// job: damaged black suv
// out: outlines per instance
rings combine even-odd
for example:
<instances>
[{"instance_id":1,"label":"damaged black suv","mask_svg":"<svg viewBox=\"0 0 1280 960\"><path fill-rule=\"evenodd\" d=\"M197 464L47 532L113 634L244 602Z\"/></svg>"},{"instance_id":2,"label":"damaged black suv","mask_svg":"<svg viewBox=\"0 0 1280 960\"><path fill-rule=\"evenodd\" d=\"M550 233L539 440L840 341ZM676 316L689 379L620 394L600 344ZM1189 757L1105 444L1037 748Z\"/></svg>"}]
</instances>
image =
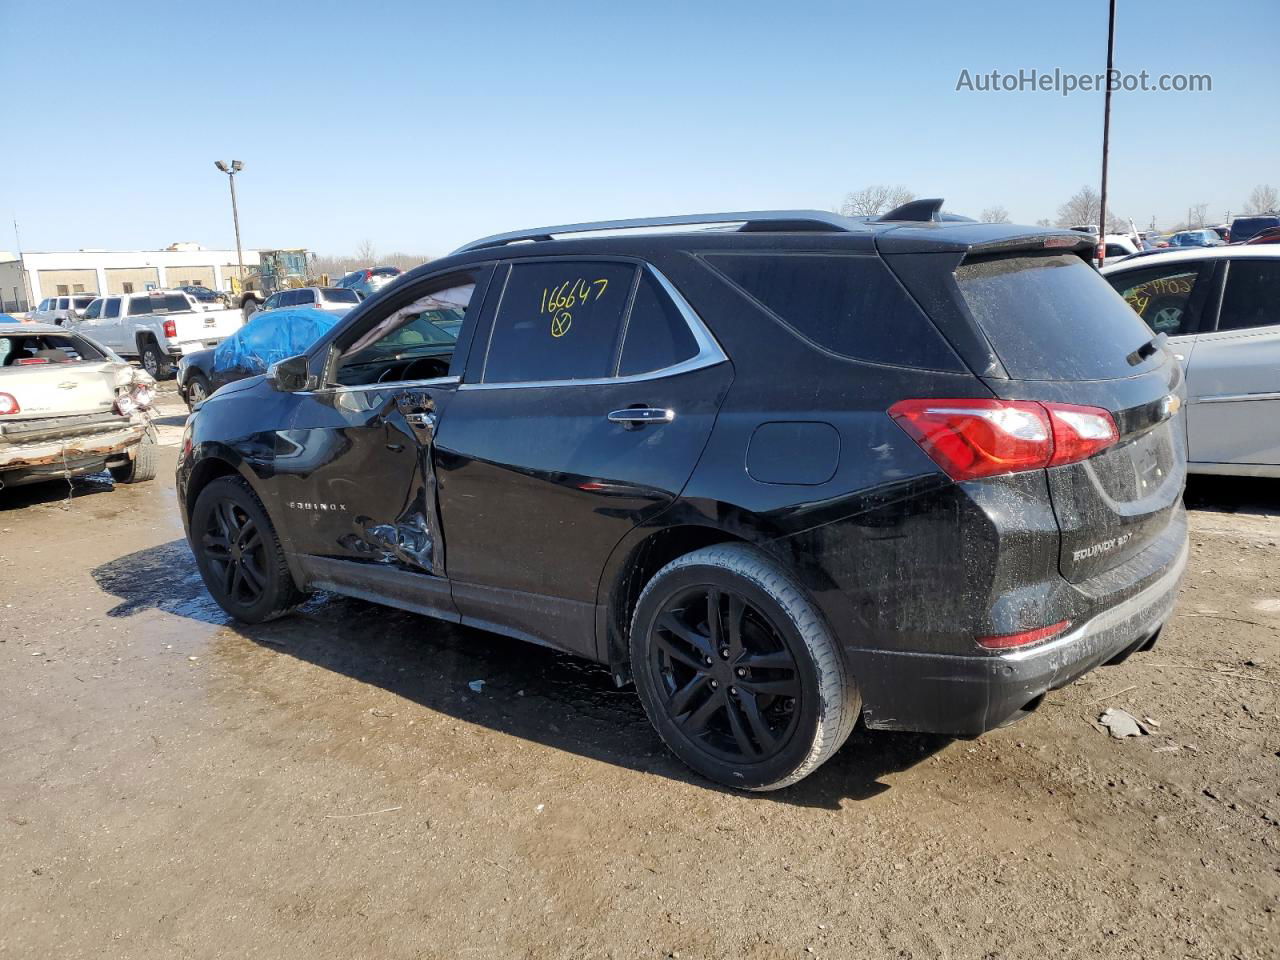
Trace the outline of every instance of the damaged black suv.
<instances>
[{"instance_id":1,"label":"damaged black suv","mask_svg":"<svg viewBox=\"0 0 1280 960\"><path fill-rule=\"evenodd\" d=\"M406 274L361 304L308 352L218 391L190 416L178 470L178 499L197 562L212 595L231 616L254 623L284 614L311 590L324 589L530 640L609 664L619 684L632 680L660 737L694 769L721 783L761 790L789 785L837 751L859 718L869 728L975 735L1033 711L1047 691L1152 644L1170 613L1187 557L1180 364L1089 264L1090 240L1075 232L942 220L939 201L917 201L872 222L817 212L739 213L554 227L487 238ZM436 367L440 330L456 340L446 377Z\"/></svg>"}]
</instances>

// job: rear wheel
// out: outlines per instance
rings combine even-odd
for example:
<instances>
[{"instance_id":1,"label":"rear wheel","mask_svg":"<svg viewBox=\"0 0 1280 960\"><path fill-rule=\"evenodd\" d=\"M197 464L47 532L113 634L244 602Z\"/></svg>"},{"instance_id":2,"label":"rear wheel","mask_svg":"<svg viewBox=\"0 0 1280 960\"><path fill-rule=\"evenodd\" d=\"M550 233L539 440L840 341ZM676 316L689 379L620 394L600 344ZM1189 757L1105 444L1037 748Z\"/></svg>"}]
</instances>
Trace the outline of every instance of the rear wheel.
<instances>
[{"instance_id":1,"label":"rear wheel","mask_svg":"<svg viewBox=\"0 0 1280 960\"><path fill-rule=\"evenodd\" d=\"M632 623L630 649L633 675L647 715L664 741L687 764L702 775L726 785L755 790L777 789L797 782L830 758L849 736L861 703L833 636L800 586L760 551L742 544L724 544L701 549L671 562L654 576L640 596Z\"/></svg>"},{"instance_id":2,"label":"rear wheel","mask_svg":"<svg viewBox=\"0 0 1280 960\"><path fill-rule=\"evenodd\" d=\"M124 483L135 483L153 480L157 474L158 462L158 448L149 427L134 452L133 458L126 464L108 468L115 482Z\"/></svg>"},{"instance_id":3,"label":"rear wheel","mask_svg":"<svg viewBox=\"0 0 1280 960\"><path fill-rule=\"evenodd\" d=\"M173 375L173 370L168 356L161 351L158 345L153 339L144 343L141 348L140 356L141 366L155 379L167 379Z\"/></svg>"},{"instance_id":4,"label":"rear wheel","mask_svg":"<svg viewBox=\"0 0 1280 960\"><path fill-rule=\"evenodd\" d=\"M305 596L296 588L290 575L282 546L262 505L248 484L239 477L222 477L210 482L199 494L191 516L190 543L200 571L211 596L232 617L250 623L259 623L279 617L297 605Z\"/></svg>"}]
</instances>

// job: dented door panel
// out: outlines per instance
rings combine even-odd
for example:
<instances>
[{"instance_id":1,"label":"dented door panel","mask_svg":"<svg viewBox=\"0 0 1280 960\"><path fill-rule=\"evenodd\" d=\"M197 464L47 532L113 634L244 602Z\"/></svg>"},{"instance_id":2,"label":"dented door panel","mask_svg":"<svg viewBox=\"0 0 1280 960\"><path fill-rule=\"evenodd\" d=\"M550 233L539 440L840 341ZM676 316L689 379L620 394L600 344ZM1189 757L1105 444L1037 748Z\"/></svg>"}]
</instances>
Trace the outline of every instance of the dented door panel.
<instances>
[{"instance_id":1,"label":"dented door panel","mask_svg":"<svg viewBox=\"0 0 1280 960\"><path fill-rule=\"evenodd\" d=\"M455 386L452 381L426 381L418 383L331 388L304 397L289 429L281 432L285 452L276 457L276 474L284 522L293 549L302 554L394 566L443 578L445 571L432 454L436 423Z\"/></svg>"}]
</instances>

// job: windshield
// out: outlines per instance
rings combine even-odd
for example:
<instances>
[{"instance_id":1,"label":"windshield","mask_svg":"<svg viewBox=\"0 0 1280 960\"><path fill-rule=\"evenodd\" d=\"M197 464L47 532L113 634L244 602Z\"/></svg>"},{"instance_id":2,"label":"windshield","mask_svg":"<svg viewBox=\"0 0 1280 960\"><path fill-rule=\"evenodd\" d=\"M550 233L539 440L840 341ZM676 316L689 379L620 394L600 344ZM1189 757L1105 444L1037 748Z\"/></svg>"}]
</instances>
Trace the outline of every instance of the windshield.
<instances>
[{"instance_id":1,"label":"windshield","mask_svg":"<svg viewBox=\"0 0 1280 960\"><path fill-rule=\"evenodd\" d=\"M1012 256L980 260L962 265L955 274L963 299L1011 378L1023 380L1089 380L1123 378L1141 371L1144 364L1159 362L1159 352L1134 367L1127 358L1153 338L1150 330L1115 290L1087 263L1073 254L1046 256Z\"/></svg>"}]
</instances>

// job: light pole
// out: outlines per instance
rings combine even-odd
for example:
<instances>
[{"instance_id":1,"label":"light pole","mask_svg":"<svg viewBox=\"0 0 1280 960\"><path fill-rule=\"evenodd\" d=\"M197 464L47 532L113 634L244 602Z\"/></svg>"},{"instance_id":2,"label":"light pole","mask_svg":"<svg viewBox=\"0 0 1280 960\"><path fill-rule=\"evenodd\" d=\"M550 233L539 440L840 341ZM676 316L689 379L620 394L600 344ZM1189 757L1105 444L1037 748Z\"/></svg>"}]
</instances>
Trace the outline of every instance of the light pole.
<instances>
[{"instance_id":1,"label":"light pole","mask_svg":"<svg viewBox=\"0 0 1280 960\"><path fill-rule=\"evenodd\" d=\"M234 159L229 165L220 160L214 163L218 170L228 175L229 180L239 272L238 279L240 288L237 292L243 295L244 277L244 266L240 235L234 176L243 169L243 162Z\"/></svg>"},{"instance_id":2,"label":"light pole","mask_svg":"<svg viewBox=\"0 0 1280 960\"><path fill-rule=\"evenodd\" d=\"M1109 138L1114 58L1114 48L1116 0L1110 0L1108 26L1106 83L1104 98L1104 123L1102 145L1102 158L1098 253L1099 267L1105 264L1105 239L1107 231L1107 191Z\"/></svg>"}]
</instances>

